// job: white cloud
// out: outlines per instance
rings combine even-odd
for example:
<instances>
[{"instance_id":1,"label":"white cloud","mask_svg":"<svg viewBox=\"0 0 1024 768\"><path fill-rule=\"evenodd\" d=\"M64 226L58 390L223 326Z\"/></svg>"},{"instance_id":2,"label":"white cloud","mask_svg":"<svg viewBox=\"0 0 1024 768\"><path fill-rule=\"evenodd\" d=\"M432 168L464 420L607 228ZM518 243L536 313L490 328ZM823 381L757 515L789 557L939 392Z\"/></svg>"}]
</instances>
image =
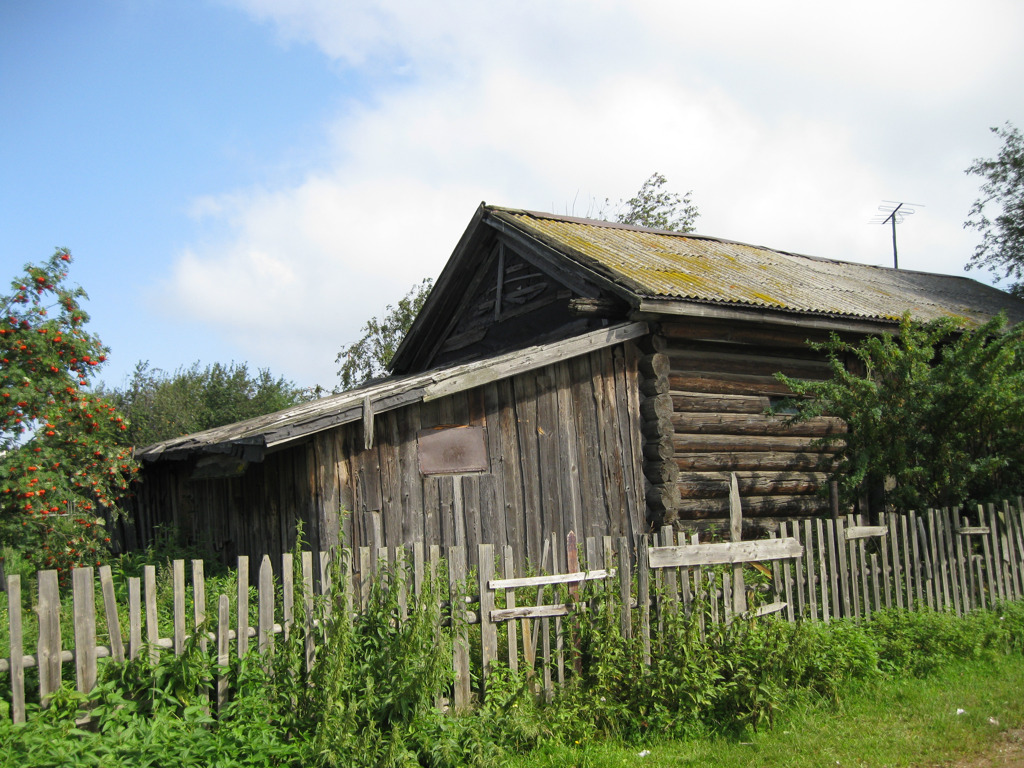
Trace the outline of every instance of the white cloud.
<instances>
[{"instance_id":1,"label":"white cloud","mask_svg":"<svg viewBox=\"0 0 1024 768\"><path fill-rule=\"evenodd\" d=\"M284 39L315 43L332 59L376 84L372 98L348 105L332 126L321 169L295 186L244 191L196 201L196 216L224 229L220 238L183 251L175 268L171 298L242 344L250 357L307 383L331 383L334 353L366 320L424 276L437 274L479 201L585 215L595 202L629 196L652 171L661 171L680 192L691 188L702 211L699 232L829 257L889 264L892 245L888 233L867 224L878 201L906 191L930 206L901 230L901 265L955 272L966 258L971 242L959 229L973 186L959 172L971 159L960 155L970 142L934 122L956 112L954 94L991 89L1009 61L1021 65L1010 31L1022 14L1014 5L995 1L973 5L969 17L955 5L874 2L848 7L794 2L522 2L514 6L456 2L319 2L236 0L252 16L276 25ZM897 153L891 138L928 128L927 153L944 152L940 163L911 145ZM956 116L981 136L988 127Z\"/></svg>"}]
</instances>

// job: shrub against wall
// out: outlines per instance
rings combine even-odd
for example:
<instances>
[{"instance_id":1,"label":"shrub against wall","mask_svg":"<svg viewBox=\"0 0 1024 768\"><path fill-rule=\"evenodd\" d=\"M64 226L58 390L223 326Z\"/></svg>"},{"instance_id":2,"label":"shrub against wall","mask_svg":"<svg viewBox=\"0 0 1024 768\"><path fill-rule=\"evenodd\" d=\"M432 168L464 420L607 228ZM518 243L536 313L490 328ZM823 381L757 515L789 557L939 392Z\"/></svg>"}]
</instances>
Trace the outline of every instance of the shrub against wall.
<instances>
[{"instance_id":1,"label":"shrub against wall","mask_svg":"<svg viewBox=\"0 0 1024 768\"><path fill-rule=\"evenodd\" d=\"M1001 315L976 329L965 331L952 319L922 324L903 316L898 334L884 333L853 344L834 335L829 341L810 345L828 355L833 377L822 381L800 380L778 375L798 396L789 404L796 406L798 420L826 414L843 418L850 432L821 438L837 451L832 473L845 503L853 503L865 487L880 488L892 479L885 501L900 510L945 507L1019 492L1024 485L1024 327L1010 327Z\"/></svg>"}]
</instances>

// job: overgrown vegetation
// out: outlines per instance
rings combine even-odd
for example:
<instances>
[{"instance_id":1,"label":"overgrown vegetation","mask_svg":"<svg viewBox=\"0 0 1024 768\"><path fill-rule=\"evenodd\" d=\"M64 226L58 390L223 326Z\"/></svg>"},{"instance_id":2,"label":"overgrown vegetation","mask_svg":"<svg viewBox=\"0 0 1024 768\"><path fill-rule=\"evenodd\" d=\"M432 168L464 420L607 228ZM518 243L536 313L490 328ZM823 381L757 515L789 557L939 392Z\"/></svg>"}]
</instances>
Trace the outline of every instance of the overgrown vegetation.
<instances>
[{"instance_id":1,"label":"overgrown vegetation","mask_svg":"<svg viewBox=\"0 0 1024 768\"><path fill-rule=\"evenodd\" d=\"M371 318L362 328L362 336L356 341L343 347L336 356L336 362L340 364L338 373L341 391L353 388L385 375L392 358L423 306L433 286L433 278L425 278L410 289L407 294L394 305L388 305L383 316Z\"/></svg>"},{"instance_id":2,"label":"overgrown vegetation","mask_svg":"<svg viewBox=\"0 0 1024 768\"><path fill-rule=\"evenodd\" d=\"M1008 604L960 618L948 613L876 613L869 622L789 623L775 618L740 619L727 626L704 624L703 637L698 615L665 614L645 665L643 642L621 634L617 591L611 586L593 586L580 597L590 608L565 619L568 679L549 702L534 693L534 680L500 666L491 673L486 701L464 714L446 710L451 690L452 627L439 630L439 594L431 584L403 615L393 574L376 582L367 608L350 620L343 602L315 606L317 662L309 673L305 665L306 618L301 607L288 639L278 637L273 654L230 661L233 693L220 713L208 700L218 668L196 642L178 659L166 655L154 666L144 658L120 667L108 664L103 682L87 699L64 689L47 711L31 713L28 724L15 726L0 717L0 765L64 766L171 765L444 766L502 764L513 754L605 740L641 745L670 738L743 737L772 726L781 713L809 704L836 707L850 683L930 675L961 659L987 660L1024 651L1024 605ZM76 728L73 720L85 705L95 718L90 729Z\"/></svg>"},{"instance_id":3,"label":"overgrown vegetation","mask_svg":"<svg viewBox=\"0 0 1024 768\"><path fill-rule=\"evenodd\" d=\"M796 420L828 414L844 419L850 431L821 438L836 452L836 462L829 467L844 503L852 504L866 488L885 492L885 503L899 510L922 510L1015 495L1024 487L1024 443L1021 439L1021 426L1024 422L1024 327L1009 327L1001 315L974 330L963 330L953 318L922 324L903 316L898 333L870 336L856 344L833 335L829 341L810 346L826 353L833 377L825 380L800 380L778 375L795 393Z\"/></svg>"},{"instance_id":4,"label":"overgrown vegetation","mask_svg":"<svg viewBox=\"0 0 1024 768\"><path fill-rule=\"evenodd\" d=\"M193 433L275 412L304 401L306 393L282 377L275 378L268 369L260 369L251 374L246 364L214 364L203 367L197 362L186 368L179 368L172 374L140 361L136 366L130 379L123 387L115 388L104 394L127 416L128 427L124 437L132 446L143 447L171 438Z\"/></svg>"}]
</instances>

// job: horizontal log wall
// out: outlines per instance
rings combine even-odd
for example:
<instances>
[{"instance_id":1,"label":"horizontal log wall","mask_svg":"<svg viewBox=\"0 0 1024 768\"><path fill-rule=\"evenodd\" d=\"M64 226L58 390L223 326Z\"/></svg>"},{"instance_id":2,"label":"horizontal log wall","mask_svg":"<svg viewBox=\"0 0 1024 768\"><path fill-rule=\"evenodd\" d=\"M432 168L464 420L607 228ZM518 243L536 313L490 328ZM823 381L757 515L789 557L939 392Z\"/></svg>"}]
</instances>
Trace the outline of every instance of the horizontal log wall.
<instances>
[{"instance_id":1,"label":"horizontal log wall","mask_svg":"<svg viewBox=\"0 0 1024 768\"><path fill-rule=\"evenodd\" d=\"M136 524L129 547L150 543L160 526L179 532L190 542L211 547L222 558L275 556L293 547L297 523L302 523L305 540L312 549L330 549L341 537L348 546L392 547L419 542L444 546L466 546L471 554L482 541L511 546L517 563L541 565L544 539L574 531L578 537L632 536L645 532L645 515L636 348L627 343L428 402L375 415L372 448L366 449L362 423L351 423L319 434L305 443L272 453L237 478L191 480L194 461L166 461L147 467L136 503ZM445 425L471 425L485 428L488 462L485 472L454 475L422 475L416 443L419 431ZM566 567L563 559L547 567Z\"/></svg>"},{"instance_id":2,"label":"horizontal log wall","mask_svg":"<svg viewBox=\"0 0 1024 768\"><path fill-rule=\"evenodd\" d=\"M824 334L779 327L737 328L726 322L680 320L663 323L648 344L641 382L645 464L653 510L666 522L728 518L728 487L730 471L737 474L745 515L770 518L819 514L827 510L827 499L817 493L827 482L830 451L815 443L822 436L844 432L846 426L838 419L822 417L790 425L786 416L768 416L765 410L791 393L774 375L779 372L795 378L822 379L831 375L825 359L807 346L806 339L822 340Z\"/></svg>"}]
</instances>

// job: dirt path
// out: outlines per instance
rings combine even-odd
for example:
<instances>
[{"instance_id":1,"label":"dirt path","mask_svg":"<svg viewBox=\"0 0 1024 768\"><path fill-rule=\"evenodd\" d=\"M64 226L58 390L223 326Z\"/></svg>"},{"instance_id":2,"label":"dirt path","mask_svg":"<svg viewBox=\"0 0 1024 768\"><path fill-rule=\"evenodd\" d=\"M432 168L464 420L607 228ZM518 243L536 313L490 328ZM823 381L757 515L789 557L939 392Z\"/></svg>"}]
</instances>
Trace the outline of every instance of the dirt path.
<instances>
[{"instance_id":1,"label":"dirt path","mask_svg":"<svg viewBox=\"0 0 1024 768\"><path fill-rule=\"evenodd\" d=\"M998 741L988 750L980 755L959 761L954 764L954 768L1024 768L1024 728L1005 731Z\"/></svg>"}]
</instances>

